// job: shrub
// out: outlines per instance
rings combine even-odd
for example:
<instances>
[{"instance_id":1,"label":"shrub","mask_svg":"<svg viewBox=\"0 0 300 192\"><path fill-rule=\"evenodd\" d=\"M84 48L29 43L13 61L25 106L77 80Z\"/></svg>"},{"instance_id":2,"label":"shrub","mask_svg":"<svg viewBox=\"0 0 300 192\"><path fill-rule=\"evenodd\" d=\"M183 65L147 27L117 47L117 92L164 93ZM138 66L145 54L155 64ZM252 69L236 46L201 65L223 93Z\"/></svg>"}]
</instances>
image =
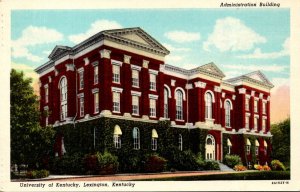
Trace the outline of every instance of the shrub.
<instances>
[{"instance_id":1,"label":"shrub","mask_svg":"<svg viewBox=\"0 0 300 192\"><path fill-rule=\"evenodd\" d=\"M51 172L57 174L82 174L84 171L83 155L80 153L75 153L73 154L67 154L61 157L56 157L51 161L53 161L51 164Z\"/></svg>"},{"instance_id":2,"label":"shrub","mask_svg":"<svg viewBox=\"0 0 300 192\"><path fill-rule=\"evenodd\" d=\"M173 168L174 169L184 171L188 171L197 170L199 169L199 165L197 162L196 156L195 156L193 152L189 150L185 151L181 151L176 148L173 148L175 149L171 151L171 150L168 151L169 153L167 158L168 162L169 169Z\"/></svg>"},{"instance_id":3,"label":"shrub","mask_svg":"<svg viewBox=\"0 0 300 192\"><path fill-rule=\"evenodd\" d=\"M98 161L99 169L99 173L102 174L113 174L117 172L118 170L119 164L117 156L113 155L110 153L106 151L102 154L99 153L99 151L96 155Z\"/></svg>"},{"instance_id":4,"label":"shrub","mask_svg":"<svg viewBox=\"0 0 300 192\"><path fill-rule=\"evenodd\" d=\"M218 162L214 161L206 161L205 164L204 168L206 169L204 170L220 170L220 168Z\"/></svg>"},{"instance_id":5,"label":"shrub","mask_svg":"<svg viewBox=\"0 0 300 192\"><path fill-rule=\"evenodd\" d=\"M146 172L161 172L165 170L166 168L166 161L167 163L166 159L163 158L157 155L152 155L148 157L145 164L145 168L144 168Z\"/></svg>"},{"instance_id":6,"label":"shrub","mask_svg":"<svg viewBox=\"0 0 300 192\"><path fill-rule=\"evenodd\" d=\"M262 165L262 170L265 171L271 171L271 169L268 165L264 165L263 167Z\"/></svg>"},{"instance_id":7,"label":"shrub","mask_svg":"<svg viewBox=\"0 0 300 192\"><path fill-rule=\"evenodd\" d=\"M245 166L241 165L235 165L233 169L236 171L246 171L247 169Z\"/></svg>"},{"instance_id":8,"label":"shrub","mask_svg":"<svg viewBox=\"0 0 300 192\"><path fill-rule=\"evenodd\" d=\"M96 174L98 171L99 170L98 159L97 155L91 154L87 154L89 155L85 155L84 160L84 167L87 174Z\"/></svg>"},{"instance_id":9,"label":"shrub","mask_svg":"<svg viewBox=\"0 0 300 192\"><path fill-rule=\"evenodd\" d=\"M257 170L261 171L263 168L264 167L258 164L255 164L254 167L255 170Z\"/></svg>"},{"instance_id":10,"label":"shrub","mask_svg":"<svg viewBox=\"0 0 300 192\"><path fill-rule=\"evenodd\" d=\"M32 170L34 171L29 171L26 173L26 177L31 179L44 178L49 176L49 171L45 170Z\"/></svg>"},{"instance_id":11,"label":"shrub","mask_svg":"<svg viewBox=\"0 0 300 192\"><path fill-rule=\"evenodd\" d=\"M281 162L278 160L272 160L271 163L272 170L279 171L285 171L286 169L282 162Z\"/></svg>"},{"instance_id":12,"label":"shrub","mask_svg":"<svg viewBox=\"0 0 300 192\"><path fill-rule=\"evenodd\" d=\"M236 165L238 165L242 164L241 158L237 155L226 155L224 159L224 165L225 163L228 167L232 168Z\"/></svg>"}]
</instances>

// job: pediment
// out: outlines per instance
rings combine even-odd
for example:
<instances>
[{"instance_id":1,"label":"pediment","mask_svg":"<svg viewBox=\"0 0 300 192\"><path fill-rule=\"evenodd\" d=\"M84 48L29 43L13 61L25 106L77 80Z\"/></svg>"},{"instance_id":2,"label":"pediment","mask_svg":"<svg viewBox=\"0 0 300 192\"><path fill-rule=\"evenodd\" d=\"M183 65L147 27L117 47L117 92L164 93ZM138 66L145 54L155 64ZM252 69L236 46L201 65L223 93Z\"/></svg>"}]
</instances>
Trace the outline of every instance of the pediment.
<instances>
[{"instance_id":1,"label":"pediment","mask_svg":"<svg viewBox=\"0 0 300 192\"><path fill-rule=\"evenodd\" d=\"M66 46L56 46L52 51L48 57L50 59L51 59L57 56L62 54L67 51L71 50L71 48Z\"/></svg>"},{"instance_id":2,"label":"pediment","mask_svg":"<svg viewBox=\"0 0 300 192\"><path fill-rule=\"evenodd\" d=\"M116 38L121 39L130 43L134 43L137 44L161 51L167 54L169 54L169 51L162 45L152 37L140 28L138 27L134 28L126 28L122 29L110 30L103 31L103 33L113 37Z\"/></svg>"},{"instance_id":3,"label":"pediment","mask_svg":"<svg viewBox=\"0 0 300 192\"><path fill-rule=\"evenodd\" d=\"M263 83L266 83L271 84L271 82L266 78L264 74L259 71L255 71L247 74L244 75L252 79L259 81Z\"/></svg>"},{"instance_id":4,"label":"pediment","mask_svg":"<svg viewBox=\"0 0 300 192\"><path fill-rule=\"evenodd\" d=\"M200 66L200 68L206 71L222 77L225 77L224 73L213 63L210 63L206 64L202 66Z\"/></svg>"}]
</instances>

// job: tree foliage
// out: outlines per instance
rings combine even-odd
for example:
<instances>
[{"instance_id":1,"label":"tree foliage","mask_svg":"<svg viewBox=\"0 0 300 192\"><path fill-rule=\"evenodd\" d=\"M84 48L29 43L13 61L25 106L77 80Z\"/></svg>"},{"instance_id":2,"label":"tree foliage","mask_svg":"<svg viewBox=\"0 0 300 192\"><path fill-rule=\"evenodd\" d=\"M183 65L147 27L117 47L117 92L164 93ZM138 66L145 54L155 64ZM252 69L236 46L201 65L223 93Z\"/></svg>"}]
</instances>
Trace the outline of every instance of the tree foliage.
<instances>
[{"instance_id":1,"label":"tree foliage","mask_svg":"<svg viewBox=\"0 0 300 192\"><path fill-rule=\"evenodd\" d=\"M29 78L25 78L23 72L19 72L12 68L10 77L11 83L11 96L10 94L11 104L11 163L35 165L48 150L51 145L53 139L54 132L51 127L42 128L39 124L39 118L40 114L38 108L38 97L34 93L34 91L31 85L32 80Z\"/></svg>"},{"instance_id":2,"label":"tree foliage","mask_svg":"<svg viewBox=\"0 0 300 192\"><path fill-rule=\"evenodd\" d=\"M273 149L272 158L275 159L279 159L279 160L288 164L290 163L290 118L287 119L277 124L273 124L271 127L271 132L273 136L272 145Z\"/></svg>"}]
</instances>

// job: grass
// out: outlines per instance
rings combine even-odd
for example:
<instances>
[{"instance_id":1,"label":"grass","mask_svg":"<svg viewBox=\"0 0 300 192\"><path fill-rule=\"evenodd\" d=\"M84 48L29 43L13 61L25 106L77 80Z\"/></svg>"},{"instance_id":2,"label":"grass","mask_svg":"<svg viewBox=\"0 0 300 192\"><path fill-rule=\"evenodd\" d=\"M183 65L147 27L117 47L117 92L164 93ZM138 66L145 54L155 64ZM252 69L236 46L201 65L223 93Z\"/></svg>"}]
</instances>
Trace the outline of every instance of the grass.
<instances>
[{"instance_id":1,"label":"grass","mask_svg":"<svg viewBox=\"0 0 300 192\"><path fill-rule=\"evenodd\" d=\"M186 176L167 178L161 178L153 179L141 180L144 181L184 181L205 180L289 180L290 178L290 171L255 171L253 172L245 172L227 173L211 175L206 175L190 176Z\"/></svg>"}]
</instances>

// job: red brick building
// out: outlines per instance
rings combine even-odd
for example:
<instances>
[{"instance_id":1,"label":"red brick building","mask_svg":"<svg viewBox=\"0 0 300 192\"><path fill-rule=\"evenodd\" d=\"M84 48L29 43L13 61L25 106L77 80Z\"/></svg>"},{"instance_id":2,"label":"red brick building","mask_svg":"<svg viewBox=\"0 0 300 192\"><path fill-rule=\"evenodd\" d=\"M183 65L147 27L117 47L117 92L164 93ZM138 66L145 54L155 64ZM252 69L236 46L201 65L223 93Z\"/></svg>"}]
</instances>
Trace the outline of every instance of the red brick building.
<instances>
[{"instance_id":1,"label":"red brick building","mask_svg":"<svg viewBox=\"0 0 300 192\"><path fill-rule=\"evenodd\" d=\"M239 154L245 163L258 161L262 164L270 160L271 145L270 122L270 90L273 86L261 72L257 71L234 78L225 80L225 74L213 63L206 64L190 70L165 64L164 58L170 52L153 38L140 28L123 29L102 31L73 47L61 46L56 46L49 56L49 61L35 70L40 76L40 108L43 113L41 120L41 126L52 125L58 129L67 125L75 127L96 120L106 119L110 121L117 119L122 122L132 121L134 127L128 128L132 134L125 137L123 123L115 124L111 129L111 136L105 136L105 142L101 147L110 145L119 150L123 148L124 139L132 136L127 147L131 147L135 150L147 148L155 151L159 151L163 129L155 128L162 121L170 122L169 126L182 134L175 135L174 144L180 150L185 150L192 146L198 146L200 142L206 143L201 152L207 160L222 160L225 154ZM65 133L61 132L57 136L55 148L56 155L60 155L71 150L72 146L66 143L68 139ZM205 141L196 141L184 136L186 132L199 129L206 130ZM96 123L97 131L91 131L91 145L96 149L102 129ZM138 127L134 125L142 121L146 126ZM148 123L151 128L147 135ZM142 140L149 137L149 141L143 142Z\"/></svg>"}]
</instances>

